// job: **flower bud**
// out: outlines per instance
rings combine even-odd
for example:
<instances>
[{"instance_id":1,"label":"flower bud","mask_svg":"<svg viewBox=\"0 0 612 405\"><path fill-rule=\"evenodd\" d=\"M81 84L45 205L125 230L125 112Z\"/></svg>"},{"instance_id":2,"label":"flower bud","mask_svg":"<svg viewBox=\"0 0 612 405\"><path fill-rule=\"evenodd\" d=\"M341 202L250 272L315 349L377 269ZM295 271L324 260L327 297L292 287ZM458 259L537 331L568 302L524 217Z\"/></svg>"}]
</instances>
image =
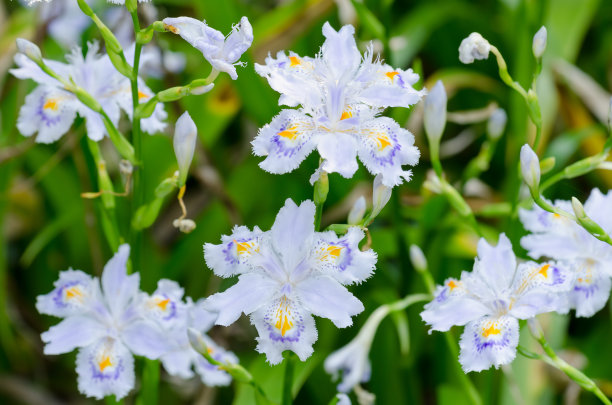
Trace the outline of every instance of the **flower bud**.
<instances>
[{"instance_id":1,"label":"flower bud","mask_svg":"<svg viewBox=\"0 0 612 405\"><path fill-rule=\"evenodd\" d=\"M40 50L38 46L32 42L22 38L16 38L16 44L19 52L25 55L30 59L38 64L42 62L42 55Z\"/></svg>"},{"instance_id":2,"label":"flower bud","mask_svg":"<svg viewBox=\"0 0 612 405\"><path fill-rule=\"evenodd\" d=\"M133 167L132 163L127 160L123 159L119 162L119 169L121 174L124 175L131 175L133 172Z\"/></svg>"},{"instance_id":3,"label":"flower bud","mask_svg":"<svg viewBox=\"0 0 612 405\"><path fill-rule=\"evenodd\" d=\"M479 34L480 33L473 32L461 42L459 49L459 58L462 63L469 64L474 62L474 60L483 60L488 58L491 47L488 41Z\"/></svg>"},{"instance_id":4,"label":"flower bud","mask_svg":"<svg viewBox=\"0 0 612 405\"><path fill-rule=\"evenodd\" d=\"M390 199L392 193L392 189L386 186L382 182L382 175L378 174L374 179L373 188L373 208L369 219L374 219L381 211Z\"/></svg>"},{"instance_id":5,"label":"flower bud","mask_svg":"<svg viewBox=\"0 0 612 405\"><path fill-rule=\"evenodd\" d=\"M187 111L180 116L176 124L173 145L179 168L179 187L184 185L187 177L189 167L193 159L197 137L197 127Z\"/></svg>"},{"instance_id":6,"label":"flower bud","mask_svg":"<svg viewBox=\"0 0 612 405\"><path fill-rule=\"evenodd\" d=\"M412 244L409 249L409 254L411 262L413 266L417 271L422 272L426 271L428 267L427 260L423 252L419 246Z\"/></svg>"},{"instance_id":7,"label":"flower bud","mask_svg":"<svg viewBox=\"0 0 612 405\"><path fill-rule=\"evenodd\" d=\"M206 85L202 86L198 86L194 88L190 89L190 94L195 95L201 95L206 93L212 90L214 86L214 83L213 83Z\"/></svg>"},{"instance_id":8,"label":"flower bud","mask_svg":"<svg viewBox=\"0 0 612 405\"><path fill-rule=\"evenodd\" d=\"M319 173L319 178L315 181L314 186L314 203L318 206L324 204L327 198L329 190L329 181L327 172L322 169Z\"/></svg>"},{"instance_id":9,"label":"flower bud","mask_svg":"<svg viewBox=\"0 0 612 405\"><path fill-rule=\"evenodd\" d=\"M546 27L542 26L536 33L533 38L532 46L532 50L534 55L537 59L541 58L546 48L547 42L547 32Z\"/></svg>"},{"instance_id":10,"label":"flower bud","mask_svg":"<svg viewBox=\"0 0 612 405\"><path fill-rule=\"evenodd\" d=\"M528 330L529 328L530 333L536 340L540 341L544 336L542 329L539 323L536 318L531 318L527 320Z\"/></svg>"},{"instance_id":11,"label":"flower bud","mask_svg":"<svg viewBox=\"0 0 612 405\"><path fill-rule=\"evenodd\" d=\"M208 348L202 337L201 333L192 327L188 327L187 332L190 344L195 351L203 355L208 355Z\"/></svg>"},{"instance_id":12,"label":"flower bud","mask_svg":"<svg viewBox=\"0 0 612 405\"><path fill-rule=\"evenodd\" d=\"M525 182L532 191L538 190L540 179L540 168L539 161L538 157L531 147L527 143L521 148L520 155L520 162L522 175Z\"/></svg>"},{"instance_id":13,"label":"flower bud","mask_svg":"<svg viewBox=\"0 0 612 405\"><path fill-rule=\"evenodd\" d=\"M434 86L427 96L424 101L424 123L425 129L430 145L439 143L446 124L447 102L447 95L442 82L438 81Z\"/></svg>"},{"instance_id":14,"label":"flower bud","mask_svg":"<svg viewBox=\"0 0 612 405\"><path fill-rule=\"evenodd\" d=\"M556 163L556 160L554 156L553 156L540 160L540 169L542 174L545 174L551 171L554 167Z\"/></svg>"},{"instance_id":15,"label":"flower bud","mask_svg":"<svg viewBox=\"0 0 612 405\"><path fill-rule=\"evenodd\" d=\"M347 221L349 225L356 225L360 223L363 219L366 209L366 202L365 198L361 195L355 202L348 215L348 219Z\"/></svg>"},{"instance_id":16,"label":"flower bud","mask_svg":"<svg viewBox=\"0 0 612 405\"><path fill-rule=\"evenodd\" d=\"M505 129L507 121L507 115L504 109L498 107L491 115L487 123L487 133L490 139L495 140L499 139L503 133Z\"/></svg>"}]
</instances>

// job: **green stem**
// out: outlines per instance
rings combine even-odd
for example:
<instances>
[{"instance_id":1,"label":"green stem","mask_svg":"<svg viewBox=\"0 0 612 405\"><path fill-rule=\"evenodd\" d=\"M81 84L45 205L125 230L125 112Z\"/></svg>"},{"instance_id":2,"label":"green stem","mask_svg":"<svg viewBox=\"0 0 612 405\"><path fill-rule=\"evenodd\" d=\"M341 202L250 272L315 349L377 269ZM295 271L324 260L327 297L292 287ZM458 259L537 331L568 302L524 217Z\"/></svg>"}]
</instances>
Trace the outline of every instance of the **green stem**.
<instances>
[{"instance_id":1,"label":"green stem","mask_svg":"<svg viewBox=\"0 0 612 405\"><path fill-rule=\"evenodd\" d=\"M156 405L158 402L158 389L160 374L160 366L158 360L145 359L143 371L142 387L139 399L137 402L142 405Z\"/></svg>"},{"instance_id":2,"label":"green stem","mask_svg":"<svg viewBox=\"0 0 612 405\"><path fill-rule=\"evenodd\" d=\"M132 142L134 146L136 160L138 165L134 169L133 194L131 218L133 218L137 209L143 204L144 200L143 178L144 174L142 158L142 142L140 130L140 118L136 113L139 103L139 97L138 78L140 58L142 48L142 44L136 43L135 48L134 59L132 68L131 87L133 109L132 120ZM131 227L131 233L132 259L136 270L141 269L142 239L142 233L138 230ZM140 25L138 17L137 10L130 12L132 19L135 35L140 31Z\"/></svg>"},{"instance_id":3,"label":"green stem","mask_svg":"<svg viewBox=\"0 0 612 405\"><path fill-rule=\"evenodd\" d=\"M282 396L281 405L291 405L293 402L292 389L294 376L295 360L296 355L291 351L286 360L286 363L284 376Z\"/></svg>"},{"instance_id":4,"label":"green stem","mask_svg":"<svg viewBox=\"0 0 612 405\"><path fill-rule=\"evenodd\" d=\"M314 185L313 198L316 208L314 222L315 227L315 231L319 232L322 214L323 206L327 198L328 193L329 189L329 183L328 174L322 170L320 176Z\"/></svg>"},{"instance_id":5,"label":"green stem","mask_svg":"<svg viewBox=\"0 0 612 405\"><path fill-rule=\"evenodd\" d=\"M599 398L601 402L607 405L612 405L612 403L605 395L596 384L595 382L579 370L575 368L562 359L557 355L544 337L545 336L541 336L537 339L550 360L548 363L552 365L564 373L584 389L592 393Z\"/></svg>"}]
</instances>

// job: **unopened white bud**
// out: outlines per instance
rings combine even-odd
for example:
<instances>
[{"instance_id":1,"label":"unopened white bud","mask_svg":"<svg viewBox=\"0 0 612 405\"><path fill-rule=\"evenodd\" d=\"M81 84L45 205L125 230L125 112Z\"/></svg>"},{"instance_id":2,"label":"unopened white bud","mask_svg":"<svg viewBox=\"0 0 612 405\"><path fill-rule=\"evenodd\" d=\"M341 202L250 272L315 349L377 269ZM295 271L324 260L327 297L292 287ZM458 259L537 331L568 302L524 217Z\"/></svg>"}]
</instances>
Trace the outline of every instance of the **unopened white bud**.
<instances>
[{"instance_id":1,"label":"unopened white bud","mask_svg":"<svg viewBox=\"0 0 612 405\"><path fill-rule=\"evenodd\" d=\"M190 90L190 93L193 95L201 95L206 93L212 90L214 86L214 82L210 84L196 87Z\"/></svg>"},{"instance_id":2,"label":"unopened white bud","mask_svg":"<svg viewBox=\"0 0 612 405\"><path fill-rule=\"evenodd\" d=\"M571 202L572 208L576 217L580 219L581 218L587 218L587 215L582 204L577 198L573 197L572 196Z\"/></svg>"},{"instance_id":3,"label":"unopened white bud","mask_svg":"<svg viewBox=\"0 0 612 405\"><path fill-rule=\"evenodd\" d=\"M189 233L193 231L196 227L196 225L194 221L190 219L175 219L173 222L173 226L183 233Z\"/></svg>"},{"instance_id":4,"label":"unopened white bud","mask_svg":"<svg viewBox=\"0 0 612 405\"><path fill-rule=\"evenodd\" d=\"M536 318L531 318L527 320L528 328L531 334L536 340L540 340L544 337L542 329L539 323Z\"/></svg>"},{"instance_id":5,"label":"unopened white bud","mask_svg":"<svg viewBox=\"0 0 612 405\"><path fill-rule=\"evenodd\" d=\"M547 42L547 32L546 27L542 26L536 33L533 38L532 46L532 50L534 55L537 59L541 58L546 48Z\"/></svg>"},{"instance_id":6,"label":"unopened white bud","mask_svg":"<svg viewBox=\"0 0 612 405\"><path fill-rule=\"evenodd\" d=\"M424 124L426 133L429 140L430 144L438 144L442 136L446 124L447 102L447 95L443 83L438 80L424 100Z\"/></svg>"},{"instance_id":7,"label":"unopened white bud","mask_svg":"<svg viewBox=\"0 0 612 405\"><path fill-rule=\"evenodd\" d=\"M496 140L500 138L504 131L506 126L507 120L507 115L504 109L498 107L491 115L487 123L487 134L491 139Z\"/></svg>"},{"instance_id":8,"label":"unopened white bud","mask_svg":"<svg viewBox=\"0 0 612 405\"><path fill-rule=\"evenodd\" d=\"M133 172L133 167L132 163L127 160L124 159L119 162L119 167L120 173L127 176L127 175L131 175Z\"/></svg>"},{"instance_id":9,"label":"unopened white bud","mask_svg":"<svg viewBox=\"0 0 612 405\"><path fill-rule=\"evenodd\" d=\"M189 341L193 349L202 354L207 352L207 347L202 337L201 333L192 327L188 327L187 330Z\"/></svg>"},{"instance_id":10,"label":"unopened white bud","mask_svg":"<svg viewBox=\"0 0 612 405\"><path fill-rule=\"evenodd\" d=\"M392 189L386 186L382 182L382 175L378 174L374 179L373 188L373 205L372 212L370 216L371 219L375 218L381 211L390 199L392 193Z\"/></svg>"},{"instance_id":11,"label":"unopened white bud","mask_svg":"<svg viewBox=\"0 0 612 405\"><path fill-rule=\"evenodd\" d=\"M19 52L25 55L34 62L38 63L42 62L42 55L39 47L32 42L28 40L21 38L16 38L16 44Z\"/></svg>"},{"instance_id":12,"label":"unopened white bud","mask_svg":"<svg viewBox=\"0 0 612 405\"><path fill-rule=\"evenodd\" d=\"M177 121L175 129L173 144L179 168L179 186L184 185L187 177L189 167L193 158L194 154L197 137L197 128L188 112L184 112Z\"/></svg>"},{"instance_id":13,"label":"unopened white bud","mask_svg":"<svg viewBox=\"0 0 612 405\"><path fill-rule=\"evenodd\" d=\"M427 270L428 264L425 256L423 252L419 246L412 244L409 249L409 254L411 262L414 268L418 271L422 272Z\"/></svg>"},{"instance_id":14,"label":"unopened white bud","mask_svg":"<svg viewBox=\"0 0 612 405\"><path fill-rule=\"evenodd\" d=\"M437 194L441 194L443 190L440 178L437 176L433 170L429 170L427 173L425 182L423 184L424 187L433 193Z\"/></svg>"},{"instance_id":15,"label":"unopened white bud","mask_svg":"<svg viewBox=\"0 0 612 405\"><path fill-rule=\"evenodd\" d=\"M491 47L488 41L479 34L480 33L473 32L461 42L459 49L459 58L462 63L469 64L474 62L474 60L483 60L488 58Z\"/></svg>"},{"instance_id":16,"label":"unopened white bud","mask_svg":"<svg viewBox=\"0 0 612 405\"><path fill-rule=\"evenodd\" d=\"M520 154L520 162L522 175L525 182L531 190L535 190L539 187L540 179L540 166L538 157L531 147L526 143L521 149Z\"/></svg>"},{"instance_id":17,"label":"unopened white bud","mask_svg":"<svg viewBox=\"0 0 612 405\"><path fill-rule=\"evenodd\" d=\"M347 221L349 225L356 225L360 223L363 219L366 209L366 202L365 198L361 195L355 202L348 215L348 219Z\"/></svg>"}]
</instances>

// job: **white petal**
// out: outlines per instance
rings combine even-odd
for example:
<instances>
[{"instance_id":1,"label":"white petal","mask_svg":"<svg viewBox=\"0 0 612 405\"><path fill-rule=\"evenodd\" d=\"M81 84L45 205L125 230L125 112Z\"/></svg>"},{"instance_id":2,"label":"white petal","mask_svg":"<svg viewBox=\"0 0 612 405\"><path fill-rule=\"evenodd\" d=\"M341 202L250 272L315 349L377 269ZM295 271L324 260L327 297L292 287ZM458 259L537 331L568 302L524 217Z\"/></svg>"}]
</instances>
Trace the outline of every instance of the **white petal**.
<instances>
[{"instance_id":1,"label":"white petal","mask_svg":"<svg viewBox=\"0 0 612 405\"><path fill-rule=\"evenodd\" d=\"M424 306L424 310L421 314L421 318L430 326L432 330L443 331L447 331L453 326L462 326L489 313L489 309L479 301L472 296L464 279L471 277L464 272L461 280L451 278L447 279L443 286L437 286L434 300Z\"/></svg>"},{"instance_id":2,"label":"white petal","mask_svg":"<svg viewBox=\"0 0 612 405\"><path fill-rule=\"evenodd\" d=\"M216 45L219 50L224 40L223 34L218 31L211 28L203 22L189 17L179 17L177 18L164 18L163 23L169 26L170 31L181 36L185 40L195 47L199 46L201 40L208 40L212 44Z\"/></svg>"},{"instance_id":3,"label":"white petal","mask_svg":"<svg viewBox=\"0 0 612 405\"><path fill-rule=\"evenodd\" d=\"M357 384L369 381L371 374L371 367L369 359L369 354L370 346L364 344L356 338L345 346L332 353L325 359L324 366L326 372L336 378L341 371L342 373L342 379L337 388L339 392L350 392Z\"/></svg>"},{"instance_id":4,"label":"white petal","mask_svg":"<svg viewBox=\"0 0 612 405\"><path fill-rule=\"evenodd\" d=\"M362 303L342 285L330 277L326 276L320 276L307 279L298 284L295 288L295 292L299 297L301 303L307 311L314 315L329 319L338 327L343 328L352 325L352 321L351 317L362 312L364 308Z\"/></svg>"},{"instance_id":5,"label":"white petal","mask_svg":"<svg viewBox=\"0 0 612 405\"><path fill-rule=\"evenodd\" d=\"M321 48L322 59L331 73L333 78L340 79L353 75L359 66L361 61L361 55L357 47L354 37L355 32L354 27L350 25L346 25L336 32L327 21L323 27L323 35L327 38Z\"/></svg>"},{"instance_id":6,"label":"white petal","mask_svg":"<svg viewBox=\"0 0 612 405\"><path fill-rule=\"evenodd\" d=\"M317 134L312 118L295 110L284 110L268 124L261 128L256 138L252 141L253 153L257 156L266 156L265 160L259 164L261 168L271 173L278 174L286 173L296 169L307 156L314 150L315 144L313 137Z\"/></svg>"},{"instance_id":7,"label":"white petal","mask_svg":"<svg viewBox=\"0 0 612 405\"><path fill-rule=\"evenodd\" d=\"M394 69L390 66L384 65L378 68L373 72L375 76L368 81L372 83L359 93L358 100L368 105L375 107L403 107L407 108L421 100L426 93L426 90L417 91L412 86L420 77L410 69L404 71L400 69Z\"/></svg>"},{"instance_id":8,"label":"white petal","mask_svg":"<svg viewBox=\"0 0 612 405\"><path fill-rule=\"evenodd\" d=\"M41 313L61 317L82 313L88 309L92 299L99 300L97 284L92 277L79 270L70 270L60 272L58 280L54 283L55 289L46 295L41 295L37 297L36 308Z\"/></svg>"},{"instance_id":9,"label":"white petal","mask_svg":"<svg viewBox=\"0 0 612 405\"><path fill-rule=\"evenodd\" d=\"M243 311L247 315L265 305L278 291L278 284L272 280L259 274L249 273L240 276L238 283L223 292L215 294L206 299L204 306L208 310L219 314L215 324L219 325L228 326L237 320Z\"/></svg>"},{"instance_id":10,"label":"white petal","mask_svg":"<svg viewBox=\"0 0 612 405\"><path fill-rule=\"evenodd\" d=\"M36 139L37 143L51 143L56 141L69 130L76 116L75 104L74 97L63 91L45 86L39 86L31 93L26 97L24 105L21 107L17 123L17 127L21 134L25 136L30 136L37 132L39 133Z\"/></svg>"},{"instance_id":11,"label":"white petal","mask_svg":"<svg viewBox=\"0 0 612 405\"><path fill-rule=\"evenodd\" d=\"M207 242L204 246L204 256L207 266L212 269L217 276L224 277L229 277L250 270L250 260L255 253L261 249L261 242L260 238L263 232L256 226L252 232L246 226L235 226L230 236L224 235L221 238L222 242L219 246Z\"/></svg>"},{"instance_id":12,"label":"white petal","mask_svg":"<svg viewBox=\"0 0 612 405\"><path fill-rule=\"evenodd\" d=\"M586 214L592 219L608 233L612 233L612 190L608 190L607 194L603 194L598 188L594 188L585 202L584 207Z\"/></svg>"},{"instance_id":13,"label":"white petal","mask_svg":"<svg viewBox=\"0 0 612 405\"><path fill-rule=\"evenodd\" d=\"M364 232L360 229L352 226L344 236L338 237L335 232L331 231L317 234L316 242L313 246L311 254L312 263L312 267L327 275L331 276L343 284L349 284L362 282L371 276L375 268L377 258L376 254L373 250L361 251L359 247L359 243L364 237Z\"/></svg>"},{"instance_id":14,"label":"white petal","mask_svg":"<svg viewBox=\"0 0 612 405\"><path fill-rule=\"evenodd\" d=\"M499 296L507 288L511 285L516 269L516 257L512 249L511 242L504 233L501 233L497 246L491 246L483 237L479 240L477 248L478 253L478 257L474 265L474 272L492 289L491 293Z\"/></svg>"},{"instance_id":15,"label":"white petal","mask_svg":"<svg viewBox=\"0 0 612 405\"><path fill-rule=\"evenodd\" d=\"M118 252L109 260L105 266L101 277L103 290L106 301L111 311L115 317L119 317L129 304L137 295L140 281L138 272L128 276L126 266L130 251L129 245L124 244L119 247Z\"/></svg>"},{"instance_id":16,"label":"white petal","mask_svg":"<svg viewBox=\"0 0 612 405\"><path fill-rule=\"evenodd\" d=\"M209 386L226 386L230 384L232 378L228 373L211 364L201 355L197 354L196 356L195 367L203 383ZM237 357L231 352L218 345L211 339L205 335L203 337L210 355L216 360L222 363L226 363L237 364L239 361Z\"/></svg>"},{"instance_id":17,"label":"white petal","mask_svg":"<svg viewBox=\"0 0 612 405\"><path fill-rule=\"evenodd\" d=\"M287 199L284 206L280 210L270 231L272 239L272 243L276 252L280 254L286 270L291 271L304 258L312 243L311 239L314 235L314 228L315 206L313 202L309 200L302 202L298 207L291 199Z\"/></svg>"},{"instance_id":18,"label":"white petal","mask_svg":"<svg viewBox=\"0 0 612 405\"><path fill-rule=\"evenodd\" d=\"M280 363L283 359L282 354L283 350L290 350L297 354L301 361L305 361L313 352L312 346L318 337L313 317L296 302L284 296L253 312L251 316L251 323L256 327L259 334L258 343L256 350L261 353L265 353L268 362L273 365Z\"/></svg>"},{"instance_id":19,"label":"white petal","mask_svg":"<svg viewBox=\"0 0 612 405\"><path fill-rule=\"evenodd\" d=\"M351 178L358 168L356 159L357 151L357 141L350 135L343 133L329 133L320 137L318 143L317 148L321 157L324 161L322 166L323 170L329 173L336 172L346 178Z\"/></svg>"},{"instance_id":20,"label":"white petal","mask_svg":"<svg viewBox=\"0 0 612 405\"><path fill-rule=\"evenodd\" d=\"M485 317L471 322L467 324L460 340L460 355L459 360L465 372L476 371L480 371L488 369L492 366L499 369L499 366L511 363L516 355L516 349L519 339L519 325L516 318L505 316L499 318Z\"/></svg>"},{"instance_id":21,"label":"white petal","mask_svg":"<svg viewBox=\"0 0 612 405\"><path fill-rule=\"evenodd\" d=\"M185 346L184 348L173 350L163 355L160 359L165 369L170 375L179 377L184 379L188 379L194 376L194 373L192 369L192 365L198 354L189 346Z\"/></svg>"},{"instance_id":22,"label":"white petal","mask_svg":"<svg viewBox=\"0 0 612 405\"><path fill-rule=\"evenodd\" d=\"M576 317L589 317L593 315L604 307L610 295L610 291L612 284L610 277L602 271L600 265L589 260L577 260L573 265L573 270L576 275L575 283L568 297L572 308L576 309Z\"/></svg>"},{"instance_id":23,"label":"white petal","mask_svg":"<svg viewBox=\"0 0 612 405\"><path fill-rule=\"evenodd\" d=\"M362 126L360 135L359 158L373 175L382 174L383 184L388 187L394 187L411 178L411 172L403 170L402 165L416 165L421 152L414 146L414 136L407 130L402 128L392 119L385 117L380 117L367 122Z\"/></svg>"},{"instance_id":24,"label":"white petal","mask_svg":"<svg viewBox=\"0 0 612 405\"><path fill-rule=\"evenodd\" d=\"M156 359L173 349L172 335L164 331L160 326L153 322L148 320L139 320L124 326L121 332L121 338L123 342L133 353L151 359Z\"/></svg>"},{"instance_id":25,"label":"white petal","mask_svg":"<svg viewBox=\"0 0 612 405\"><path fill-rule=\"evenodd\" d=\"M78 347L83 347L91 344L104 336L106 329L100 322L91 316L82 315L72 316L65 319L57 325L53 326L47 331L41 334L42 341L45 342L44 353L48 355L53 354L60 354L69 352Z\"/></svg>"},{"instance_id":26,"label":"white petal","mask_svg":"<svg viewBox=\"0 0 612 405\"><path fill-rule=\"evenodd\" d=\"M100 399L106 396L113 395L118 400L126 396L134 386L135 377L133 356L125 346L118 341L110 338L104 338L80 350L76 361L77 365L78 383L79 391L89 397Z\"/></svg>"}]
</instances>

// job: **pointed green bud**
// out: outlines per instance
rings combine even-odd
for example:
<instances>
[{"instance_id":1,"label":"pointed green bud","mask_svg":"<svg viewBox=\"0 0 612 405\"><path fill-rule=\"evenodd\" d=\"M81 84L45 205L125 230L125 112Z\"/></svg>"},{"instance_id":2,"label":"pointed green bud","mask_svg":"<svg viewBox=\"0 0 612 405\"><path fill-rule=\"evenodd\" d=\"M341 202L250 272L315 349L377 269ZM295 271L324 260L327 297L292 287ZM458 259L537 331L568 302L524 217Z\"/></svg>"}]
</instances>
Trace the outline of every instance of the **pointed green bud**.
<instances>
[{"instance_id":1,"label":"pointed green bud","mask_svg":"<svg viewBox=\"0 0 612 405\"><path fill-rule=\"evenodd\" d=\"M540 168L541 174L545 174L549 172L554 168L556 161L555 157L551 156L540 161Z\"/></svg>"},{"instance_id":2,"label":"pointed green bud","mask_svg":"<svg viewBox=\"0 0 612 405\"><path fill-rule=\"evenodd\" d=\"M318 206L324 204L327 198L328 193L329 189L329 181L327 172L321 170L320 175L318 179L314 185L314 203Z\"/></svg>"}]
</instances>

